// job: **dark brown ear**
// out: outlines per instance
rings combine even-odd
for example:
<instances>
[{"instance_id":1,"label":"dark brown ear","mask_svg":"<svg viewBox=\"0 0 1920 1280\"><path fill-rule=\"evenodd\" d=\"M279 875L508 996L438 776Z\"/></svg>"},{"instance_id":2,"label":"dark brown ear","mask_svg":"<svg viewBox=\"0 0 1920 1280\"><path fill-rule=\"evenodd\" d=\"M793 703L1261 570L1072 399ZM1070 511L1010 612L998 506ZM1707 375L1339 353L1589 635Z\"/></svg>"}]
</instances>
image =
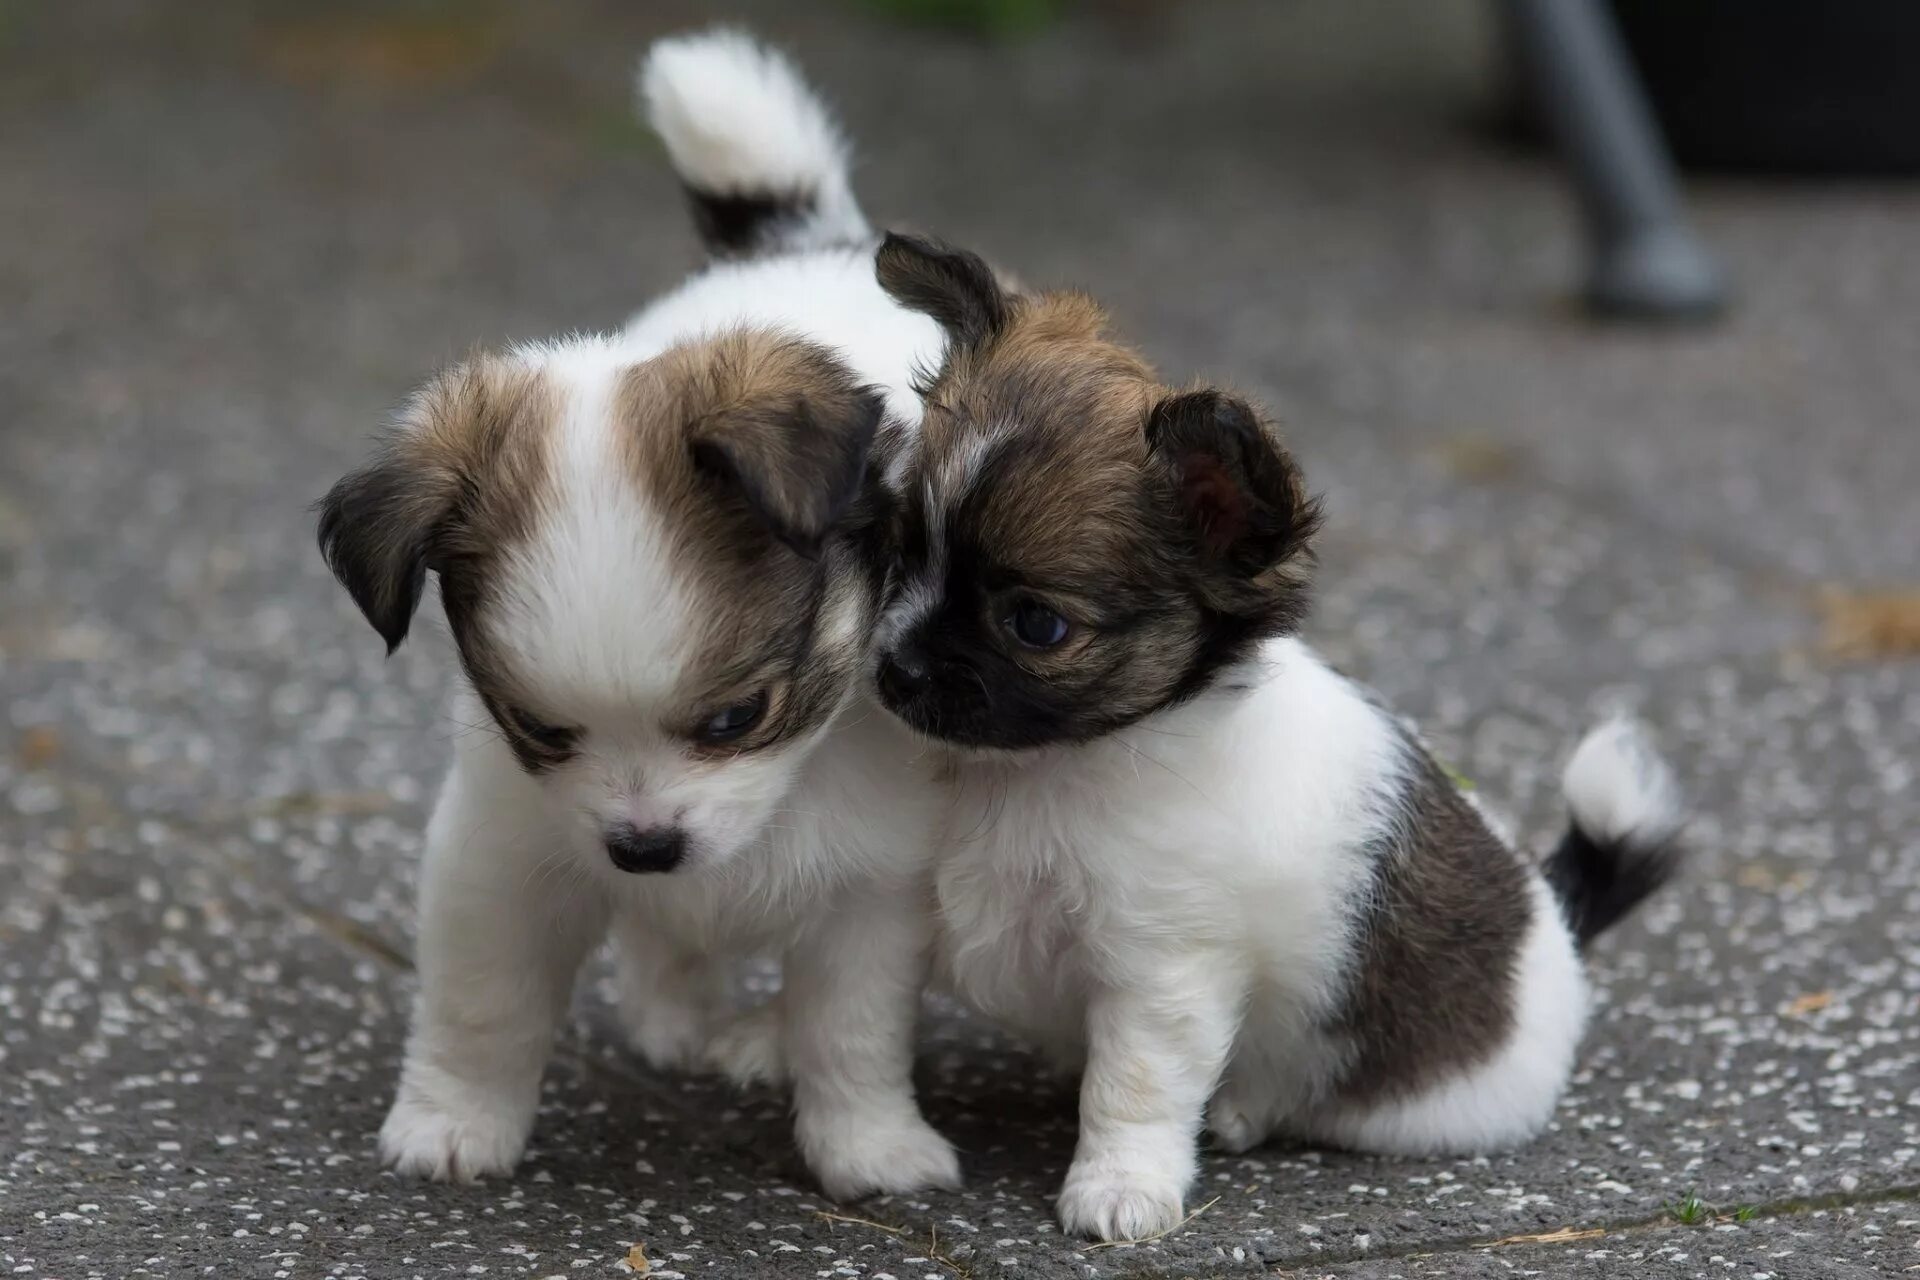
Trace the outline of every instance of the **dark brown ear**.
<instances>
[{"instance_id":1,"label":"dark brown ear","mask_svg":"<svg viewBox=\"0 0 1920 1280\"><path fill-rule=\"evenodd\" d=\"M1009 314L1009 298L985 261L975 254L936 241L889 232L876 256L876 275L881 286L902 305L930 316L940 323L955 344L972 347L988 341L1005 327Z\"/></svg>"},{"instance_id":2,"label":"dark brown ear","mask_svg":"<svg viewBox=\"0 0 1920 1280\"><path fill-rule=\"evenodd\" d=\"M874 436L885 409L881 394L868 387L831 388L729 409L703 418L692 433L691 448L696 467L735 491L776 538L810 559L856 498Z\"/></svg>"},{"instance_id":3,"label":"dark brown ear","mask_svg":"<svg viewBox=\"0 0 1920 1280\"><path fill-rule=\"evenodd\" d=\"M407 636L437 547L461 497L461 462L452 442L464 438L483 415L509 415L515 399L501 394L487 357L483 356L446 370L418 390L385 437L372 461L336 482L319 504L318 541L328 565L393 653Z\"/></svg>"},{"instance_id":4,"label":"dark brown ear","mask_svg":"<svg viewBox=\"0 0 1920 1280\"><path fill-rule=\"evenodd\" d=\"M319 504L318 544L331 570L393 653L404 640L423 591L434 535L454 501L454 490L429 469L399 433L383 446L376 460L338 480Z\"/></svg>"},{"instance_id":5,"label":"dark brown ear","mask_svg":"<svg viewBox=\"0 0 1920 1280\"><path fill-rule=\"evenodd\" d=\"M1275 594L1304 587L1310 568L1310 545L1321 519L1319 502L1306 494L1299 467L1245 402L1214 389L1175 394L1160 401L1150 414L1146 429L1149 450L1167 466L1176 506L1193 535L1204 569L1214 579L1218 605L1236 612L1278 603Z\"/></svg>"}]
</instances>

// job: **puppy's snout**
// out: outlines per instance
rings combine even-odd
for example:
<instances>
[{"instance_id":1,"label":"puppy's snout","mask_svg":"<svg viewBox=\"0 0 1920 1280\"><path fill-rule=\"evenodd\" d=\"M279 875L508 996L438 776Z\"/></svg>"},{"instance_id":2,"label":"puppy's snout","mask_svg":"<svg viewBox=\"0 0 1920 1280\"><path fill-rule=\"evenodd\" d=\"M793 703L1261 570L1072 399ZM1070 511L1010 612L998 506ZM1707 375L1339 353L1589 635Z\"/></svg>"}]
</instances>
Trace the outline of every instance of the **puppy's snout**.
<instances>
[{"instance_id":1,"label":"puppy's snout","mask_svg":"<svg viewBox=\"0 0 1920 1280\"><path fill-rule=\"evenodd\" d=\"M901 648L884 656L879 667L878 680L883 696L891 702L898 703L909 701L925 691L930 682L930 669L924 654L910 648Z\"/></svg>"},{"instance_id":2,"label":"puppy's snout","mask_svg":"<svg viewBox=\"0 0 1920 1280\"><path fill-rule=\"evenodd\" d=\"M655 827L642 831L630 825L622 825L610 829L606 838L607 853L615 867L628 873L657 873L671 871L684 860L687 844L685 833L677 827Z\"/></svg>"}]
</instances>

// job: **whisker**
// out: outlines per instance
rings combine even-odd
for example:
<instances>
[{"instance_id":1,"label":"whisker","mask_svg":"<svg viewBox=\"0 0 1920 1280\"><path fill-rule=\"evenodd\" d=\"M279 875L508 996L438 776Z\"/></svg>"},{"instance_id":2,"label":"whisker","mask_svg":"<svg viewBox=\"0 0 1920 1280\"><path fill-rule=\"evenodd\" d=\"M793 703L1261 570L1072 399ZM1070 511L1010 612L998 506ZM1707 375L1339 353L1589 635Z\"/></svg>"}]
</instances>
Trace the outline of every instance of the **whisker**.
<instances>
[{"instance_id":1,"label":"whisker","mask_svg":"<svg viewBox=\"0 0 1920 1280\"><path fill-rule=\"evenodd\" d=\"M1132 743L1121 737L1120 743L1132 753L1136 761L1136 777L1137 775L1137 762L1142 759L1154 765L1190 788L1198 796L1217 809L1221 807L1215 799L1189 779L1161 761L1145 752Z\"/></svg>"}]
</instances>

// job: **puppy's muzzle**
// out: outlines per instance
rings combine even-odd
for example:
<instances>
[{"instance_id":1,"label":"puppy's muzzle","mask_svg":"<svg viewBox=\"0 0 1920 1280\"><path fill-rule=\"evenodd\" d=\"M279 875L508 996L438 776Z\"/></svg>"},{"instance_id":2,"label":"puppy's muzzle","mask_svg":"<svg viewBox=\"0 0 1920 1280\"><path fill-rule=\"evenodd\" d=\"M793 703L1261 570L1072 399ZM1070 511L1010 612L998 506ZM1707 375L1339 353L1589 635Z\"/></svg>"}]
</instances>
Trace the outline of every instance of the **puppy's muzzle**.
<instances>
[{"instance_id":1,"label":"puppy's muzzle","mask_svg":"<svg viewBox=\"0 0 1920 1280\"><path fill-rule=\"evenodd\" d=\"M614 866L623 872L636 873L659 873L671 871L685 859L687 843L685 833L678 828L656 827L642 832L628 824L610 829L606 838L607 852Z\"/></svg>"}]
</instances>

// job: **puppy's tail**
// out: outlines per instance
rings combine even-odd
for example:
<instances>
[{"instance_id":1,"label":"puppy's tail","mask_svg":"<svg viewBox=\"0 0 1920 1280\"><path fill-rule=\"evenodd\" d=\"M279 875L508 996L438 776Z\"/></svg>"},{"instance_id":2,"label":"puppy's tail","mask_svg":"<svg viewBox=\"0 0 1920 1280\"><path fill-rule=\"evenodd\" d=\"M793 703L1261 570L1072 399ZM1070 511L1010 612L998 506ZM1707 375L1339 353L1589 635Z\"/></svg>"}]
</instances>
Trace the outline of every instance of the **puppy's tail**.
<instances>
[{"instance_id":1,"label":"puppy's tail","mask_svg":"<svg viewBox=\"0 0 1920 1280\"><path fill-rule=\"evenodd\" d=\"M1685 815L1679 785L1642 727L1633 721L1615 718L1588 732L1568 762L1562 788L1572 816L1571 826L1542 868L1582 949L1675 875L1683 853L1680 837Z\"/></svg>"},{"instance_id":2,"label":"puppy's tail","mask_svg":"<svg viewBox=\"0 0 1920 1280\"><path fill-rule=\"evenodd\" d=\"M786 57L738 30L720 28L660 40L645 54L637 73L638 102L645 120L664 142L675 170L690 195L696 227L712 255L735 257L865 243L873 235L851 191L847 145L828 111Z\"/></svg>"}]
</instances>

